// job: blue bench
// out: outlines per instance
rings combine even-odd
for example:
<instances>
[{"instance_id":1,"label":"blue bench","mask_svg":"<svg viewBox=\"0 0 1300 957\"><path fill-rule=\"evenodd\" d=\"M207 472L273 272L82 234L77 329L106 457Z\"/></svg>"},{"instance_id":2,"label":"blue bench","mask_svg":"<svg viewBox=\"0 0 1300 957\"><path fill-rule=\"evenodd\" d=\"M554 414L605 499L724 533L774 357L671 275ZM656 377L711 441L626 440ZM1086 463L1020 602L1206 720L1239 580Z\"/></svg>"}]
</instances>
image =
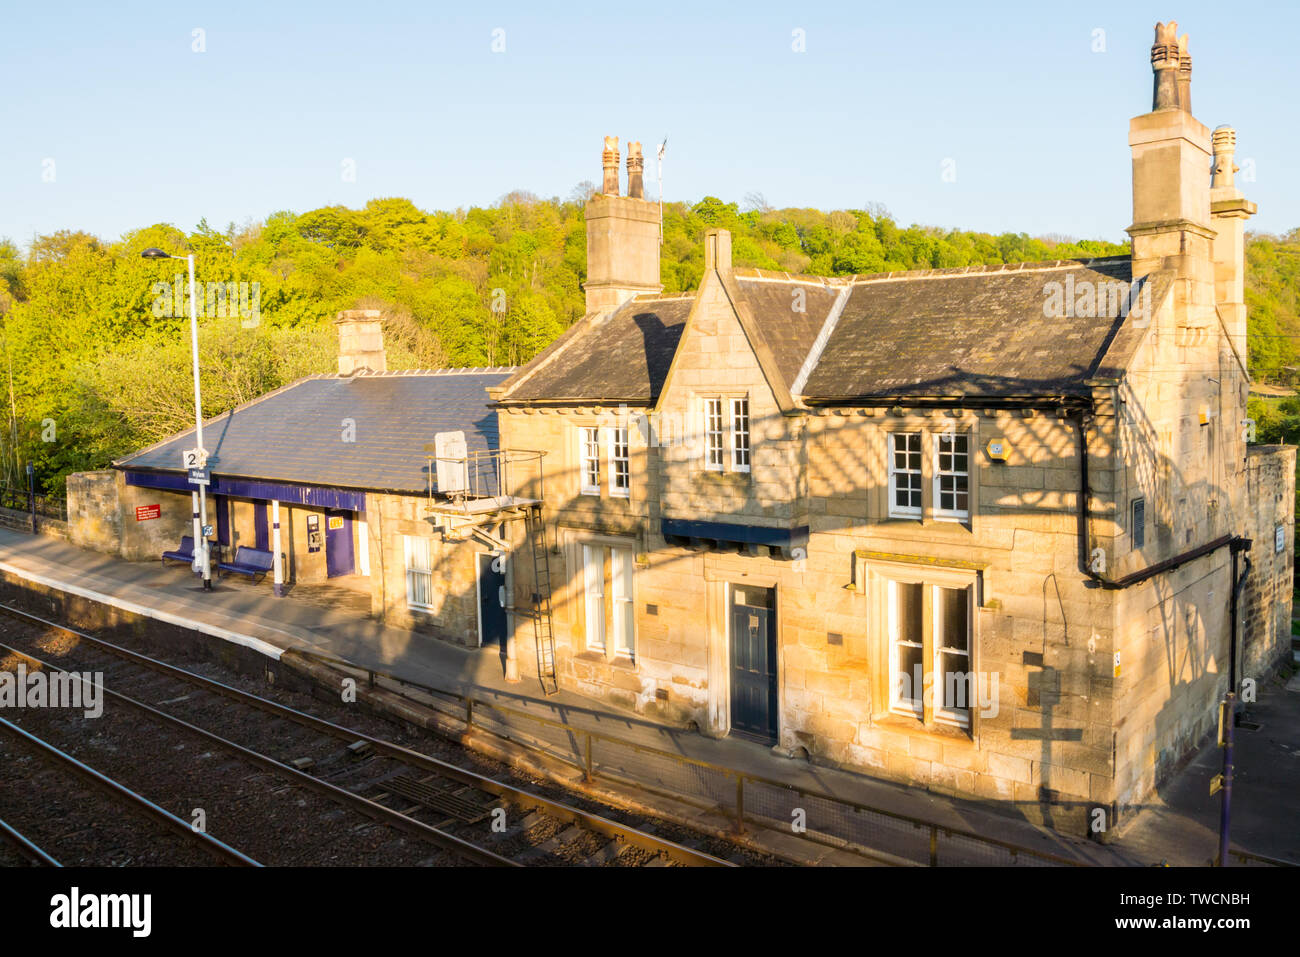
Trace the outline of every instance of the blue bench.
<instances>
[{"instance_id":1,"label":"blue bench","mask_svg":"<svg viewBox=\"0 0 1300 957\"><path fill-rule=\"evenodd\" d=\"M270 551L242 546L238 546L232 561L218 563L217 567L219 571L246 575L255 581L266 576L272 570L274 562L274 554Z\"/></svg>"},{"instance_id":2,"label":"blue bench","mask_svg":"<svg viewBox=\"0 0 1300 957\"><path fill-rule=\"evenodd\" d=\"M181 540L179 548L175 550L162 552L162 565L166 566L168 560L191 564L194 560L194 537L185 535Z\"/></svg>"}]
</instances>

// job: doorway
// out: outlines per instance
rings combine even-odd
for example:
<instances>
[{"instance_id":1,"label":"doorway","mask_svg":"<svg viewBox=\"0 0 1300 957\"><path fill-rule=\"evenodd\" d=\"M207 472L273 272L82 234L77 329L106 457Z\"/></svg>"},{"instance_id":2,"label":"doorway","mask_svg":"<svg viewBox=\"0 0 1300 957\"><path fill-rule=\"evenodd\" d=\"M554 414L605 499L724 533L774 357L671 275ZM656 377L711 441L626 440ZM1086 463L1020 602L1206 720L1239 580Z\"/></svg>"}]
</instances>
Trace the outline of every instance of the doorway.
<instances>
[{"instance_id":1,"label":"doorway","mask_svg":"<svg viewBox=\"0 0 1300 957\"><path fill-rule=\"evenodd\" d=\"M354 570L354 553L352 519L352 512L326 510L325 515L326 531L325 535L326 567L327 579L352 574Z\"/></svg>"},{"instance_id":2,"label":"doorway","mask_svg":"<svg viewBox=\"0 0 1300 957\"><path fill-rule=\"evenodd\" d=\"M503 557L480 552L477 556L478 566L478 590L480 646L492 645L504 648L507 630L507 617L504 602L506 580Z\"/></svg>"},{"instance_id":3,"label":"doorway","mask_svg":"<svg viewBox=\"0 0 1300 957\"><path fill-rule=\"evenodd\" d=\"M732 585L728 589L730 596L731 729L734 733L768 742L775 742L778 731L778 703L775 589Z\"/></svg>"}]
</instances>

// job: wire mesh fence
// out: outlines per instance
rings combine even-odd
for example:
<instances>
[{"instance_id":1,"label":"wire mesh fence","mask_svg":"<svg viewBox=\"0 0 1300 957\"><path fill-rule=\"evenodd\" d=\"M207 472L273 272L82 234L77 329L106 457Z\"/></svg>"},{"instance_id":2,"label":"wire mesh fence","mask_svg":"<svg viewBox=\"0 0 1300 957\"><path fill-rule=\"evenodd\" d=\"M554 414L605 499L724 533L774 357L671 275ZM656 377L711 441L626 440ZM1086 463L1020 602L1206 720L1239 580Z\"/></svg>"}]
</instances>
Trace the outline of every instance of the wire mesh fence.
<instances>
[{"instance_id":1,"label":"wire mesh fence","mask_svg":"<svg viewBox=\"0 0 1300 957\"><path fill-rule=\"evenodd\" d=\"M607 780L669 797L726 816L737 830L754 827L778 830L816 844L848 851L878 863L930 866L1083 866L1084 862L1036 850L739 771L624 738L605 730L592 730L526 711L527 701L500 702L422 685L373 669L365 669L321 653L294 650L298 654L365 673L371 683L416 699L475 728L562 762L582 772L591 781ZM671 744L672 731L661 729L665 744ZM594 718L618 726L619 718Z\"/></svg>"}]
</instances>

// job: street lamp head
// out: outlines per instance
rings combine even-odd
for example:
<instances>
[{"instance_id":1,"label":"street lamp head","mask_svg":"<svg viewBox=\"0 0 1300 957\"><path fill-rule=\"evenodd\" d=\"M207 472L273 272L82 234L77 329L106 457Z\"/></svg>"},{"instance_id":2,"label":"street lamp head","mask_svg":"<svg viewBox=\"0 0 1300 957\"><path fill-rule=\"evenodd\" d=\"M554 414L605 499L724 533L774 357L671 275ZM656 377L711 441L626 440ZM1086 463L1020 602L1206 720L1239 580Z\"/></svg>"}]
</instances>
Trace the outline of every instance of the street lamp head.
<instances>
[{"instance_id":1,"label":"street lamp head","mask_svg":"<svg viewBox=\"0 0 1300 957\"><path fill-rule=\"evenodd\" d=\"M141 253L142 258L149 259L169 259L174 257L157 247L150 247Z\"/></svg>"}]
</instances>

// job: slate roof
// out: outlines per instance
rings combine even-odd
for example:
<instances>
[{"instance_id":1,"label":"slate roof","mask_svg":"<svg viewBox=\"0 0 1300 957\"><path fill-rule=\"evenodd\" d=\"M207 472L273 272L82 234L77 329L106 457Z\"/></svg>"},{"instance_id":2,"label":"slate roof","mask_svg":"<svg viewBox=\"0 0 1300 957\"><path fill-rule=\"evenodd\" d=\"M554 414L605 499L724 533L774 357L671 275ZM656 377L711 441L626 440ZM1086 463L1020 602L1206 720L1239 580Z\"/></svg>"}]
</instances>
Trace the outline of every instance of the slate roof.
<instances>
[{"instance_id":1,"label":"slate roof","mask_svg":"<svg viewBox=\"0 0 1300 957\"><path fill-rule=\"evenodd\" d=\"M802 392L806 402L832 402L864 397L909 396L1000 396L1089 395L1089 378L1120 375L1139 336L1118 337L1125 323L1119 304L1128 300L1131 279L1130 260L1126 257L1085 263L1034 264L973 272L938 271L917 276L902 274L854 282L853 291ZM1054 283L1075 301L1084 288L1118 292L1091 316L1047 315L1048 286ZM1152 277L1152 308L1158 307L1169 286L1169 276Z\"/></svg>"},{"instance_id":2,"label":"slate roof","mask_svg":"<svg viewBox=\"0 0 1300 957\"><path fill-rule=\"evenodd\" d=\"M751 269L735 269L732 274L743 305L769 348L787 388L808 405L900 398L1033 397L1089 394L1087 379L1121 374L1147 326L1124 316L1132 289L1129 257L903 272L839 278L808 277ZM590 314L505 384L502 404L576 401L654 404L682 333L694 297L635 299L608 314ZM1063 290L1114 289L1093 315L1046 315L1050 282ZM1150 287L1150 307L1157 310L1171 287L1172 277L1162 272L1142 279L1137 292Z\"/></svg>"},{"instance_id":3,"label":"slate roof","mask_svg":"<svg viewBox=\"0 0 1300 957\"><path fill-rule=\"evenodd\" d=\"M213 475L330 487L416 493L427 492L428 459L424 449L439 431L464 430L469 451L498 449L497 413L490 408L486 389L503 383L515 369L502 368L315 376L303 379L204 423L204 441L210 454L209 465ZM181 472L181 452L194 446L193 428L113 464L124 470ZM355 422L355 442L343 442L344 419Z\"/></svg>"},{"instance_id":4,"label":"slate roof","mask_svg":"<svg viewBox=\"0 0 1300 957\"><path fill-rule=\"evenodd\" d=\"M610 312L585 316L505 384L510 402L554 401L624 401L631 405L651 405L657 400L694 300L694 296L659 299L635 299Z\"/></svg>"}]
</instances>

